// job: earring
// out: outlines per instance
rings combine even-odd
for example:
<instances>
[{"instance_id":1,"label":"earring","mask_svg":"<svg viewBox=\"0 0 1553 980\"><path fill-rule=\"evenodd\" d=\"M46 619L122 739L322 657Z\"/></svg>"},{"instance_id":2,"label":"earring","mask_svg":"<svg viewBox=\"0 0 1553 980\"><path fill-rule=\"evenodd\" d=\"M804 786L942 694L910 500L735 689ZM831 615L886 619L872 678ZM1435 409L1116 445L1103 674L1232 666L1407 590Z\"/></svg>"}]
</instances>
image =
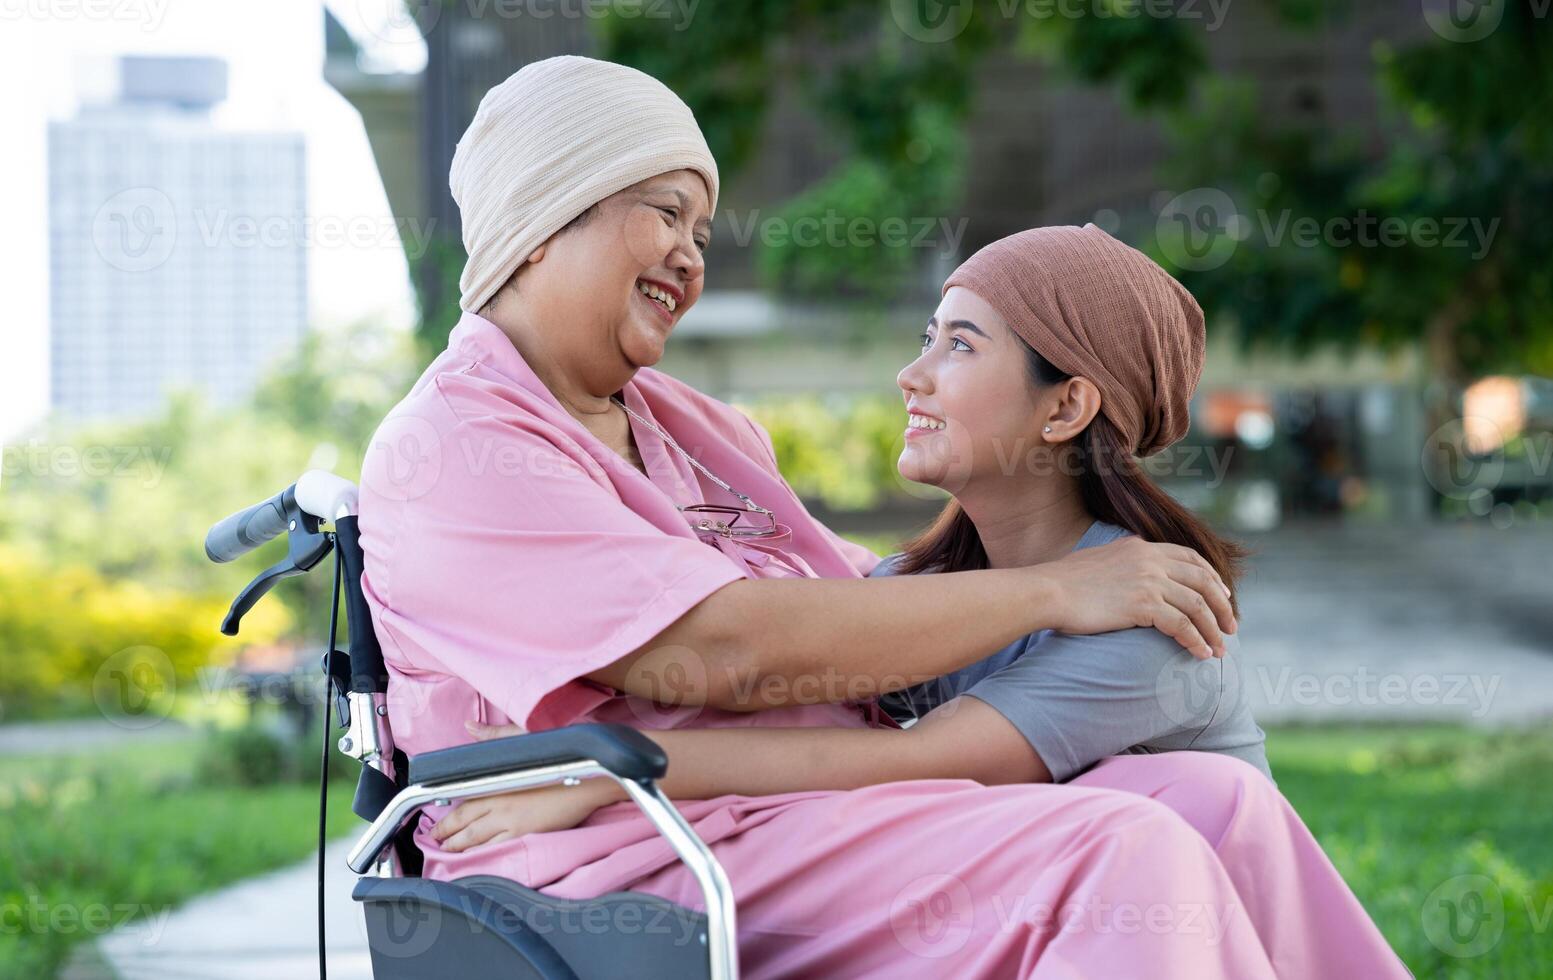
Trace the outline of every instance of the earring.
<instances>
[{"instance_id":1,"label":"earring","mask_svg":"<svg viewBox=\"0 0 1553 980\"><path fill-rule=\"evenodd\" d=\"M1046 433L1052 433L1052 427L1048 425L1042 430Z\"/></svg>"}]
</instances>

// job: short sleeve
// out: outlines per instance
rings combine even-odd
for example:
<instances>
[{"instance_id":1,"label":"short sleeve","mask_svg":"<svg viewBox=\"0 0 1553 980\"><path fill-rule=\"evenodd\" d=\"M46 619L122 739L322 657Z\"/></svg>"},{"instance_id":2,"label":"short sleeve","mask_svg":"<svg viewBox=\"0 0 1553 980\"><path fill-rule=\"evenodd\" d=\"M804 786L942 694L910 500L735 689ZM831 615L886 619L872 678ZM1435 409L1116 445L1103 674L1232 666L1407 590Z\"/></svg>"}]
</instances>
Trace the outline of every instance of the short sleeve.
<instances>
[{"instance_id":1,"label":"short sleeve","mask_svg":"<svg viewBox=\"0 0 1553 980\"><path fill-rule=\"evenodd\" d=\"M1211 723L1219 698L1216 690L1201 698L1178 683L1178 668L1194 661L1176 642L1152 629L1136 628L1088 636L1048 632L1022 656L972 685L966 693L992 706L1020 731L1058 782L1069 779L1101 759L1185 731L1199 731Z\"/></svg>"},{"instance_id":2,"label":"short sleeve","mask_svg":"<svg viewBox=\"0 0 1553 980\"><path fill-rule=\"evenodd\" d=\"M462 420L440 437L435 478L423 481L413 498L382 505L397 518L386 522L377 567L368 566L382 603L378 626L412 668L445 672L460 678L519 725L538 730L568 724L611 694L581 677L638 649L716 590L745 576L727 557L692 537L672 535L626 506L599 465L575 447L563 449L546 434L545 427L520 418L489 416ZM363 525L371 516L364 492Z\"/></svg>"}]
</instances>

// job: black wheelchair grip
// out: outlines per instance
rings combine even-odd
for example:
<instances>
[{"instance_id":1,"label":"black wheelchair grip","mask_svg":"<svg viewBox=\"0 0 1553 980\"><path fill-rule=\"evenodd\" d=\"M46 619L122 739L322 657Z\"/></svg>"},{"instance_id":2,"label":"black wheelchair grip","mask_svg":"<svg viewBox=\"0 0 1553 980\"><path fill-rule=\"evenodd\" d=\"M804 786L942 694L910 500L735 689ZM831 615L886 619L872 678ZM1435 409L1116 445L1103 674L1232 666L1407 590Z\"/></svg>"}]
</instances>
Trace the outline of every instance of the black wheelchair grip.
<instances>
[{"instance_id":1,"label":"black wheelchair grip","mask_svg":"<svg viewBox=\"0 0 1553 980\"><path fill-rule=\"evenodd\" d=\"M237 512L220 521L209 530L205 542L206 555L212 562L225 563L240 557L286 531L288 527L285 499L288 494L294 493L294 485L271 498Z\"/></svg>"}]
</instances>

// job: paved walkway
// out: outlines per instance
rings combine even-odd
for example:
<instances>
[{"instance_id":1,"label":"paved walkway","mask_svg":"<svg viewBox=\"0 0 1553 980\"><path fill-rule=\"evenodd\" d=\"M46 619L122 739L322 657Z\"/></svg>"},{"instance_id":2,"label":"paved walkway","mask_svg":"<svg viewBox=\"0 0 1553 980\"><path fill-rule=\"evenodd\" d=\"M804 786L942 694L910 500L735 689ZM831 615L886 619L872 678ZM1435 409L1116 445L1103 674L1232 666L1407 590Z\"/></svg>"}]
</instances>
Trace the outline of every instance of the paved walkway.
<instances>
[{"instance_id":1,"label":"paved walkway","mask_svg":"<svg viewBox=\"0 0 1553 980\"><path fill-rule=\"evenodd\" d=\"M1249 542L1256 551L1242 588L1242 644L1245 691L1262 723L1332 720L1446 720L1485 725L1515 724L1553 716L1553 524L1500 530L1484 522L1415 527L1310 525L1284 528Z\"/></svg>"},{"instance_id":2,"label":"paved walkway","mask_svg":"<svg viewBox=\"0 0 1553 980\"><path fill-rule=\"evenodd\" d=\"M101 718L85 718L54 721L8 723L0 726L0 755L43 755L72 754L96 747L120 745L129 740L142 744L182 741L198 735L197 730L172 719L165 719L147 728L127 728Z\"/></svg>"},{"instance_id":3,"label":"paved walkway","mask_svg":"<svg viewBox=\"0 0 1553 980\"><path fill-rule=\"evenodd\" d=\"M316 854L300 864L240 883L190 902L166 918L159 929L153 924L131 927L111 934L77 954L63 980L277 980L317 977L316 914ZM330 980L372 980L362 914L350 895L356 876L344 864L351 840L333 842L326 851L326 921Z\"/></svg>"}]
</instances>

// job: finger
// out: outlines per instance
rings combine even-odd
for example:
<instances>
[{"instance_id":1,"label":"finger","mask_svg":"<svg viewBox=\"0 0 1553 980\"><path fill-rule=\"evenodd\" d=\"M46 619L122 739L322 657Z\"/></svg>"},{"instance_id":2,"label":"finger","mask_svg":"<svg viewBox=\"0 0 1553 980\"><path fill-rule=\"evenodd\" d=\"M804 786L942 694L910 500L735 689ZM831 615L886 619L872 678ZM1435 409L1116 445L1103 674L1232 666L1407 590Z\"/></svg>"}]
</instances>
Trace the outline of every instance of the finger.
<instances>
[{"instance_id":1,"label":"finger","mask_svg":"<svg viewBox=\"0 0 1553 980\"><path fill-rule=\"evenodd\" d=\"M482 798L461 803L446 814L434 825L431 832L434 839L442 841L463 829L490 810L490 804Z\"/></svg>"},{"instance_id":2,"label":"finger","mask_svg":"<svg viewBox=\"0 0 1553 980\"><path fill-rule=\"evenodd\" d=\"M484 843L500 832L501 828L495 820L483 815L441 843L443 850L459 852Z\"/></svg>"},{"instance_id":3,"label":"finger","mask_svg":"<svg viewBox=\"0 0 1553 980\"><path fill-rule=\"evenodd\" d=\"M1197 656L1223 656L1224 640L1212 610L1199 591L1172 581L1166 584L1164 596L1167 601L1190 620L1193 628L1207 650L1197 647L1188 648Z\"/></svg>"},{"instance_id":4,"label":"finger","mask_svg":"<svg viewBox=\"0 0 1553 980\"><path fill-rule=\"evenodd\" d=\"M1157 630L1175 642L1197 659L1206 659L1211 655L1211 651L1190 617L1166 599L1161 598L1145 624Z\"/></svg>"},{"instance_id":5,"label":"finger","mask_svg":"<svg viewBox=\"0 0 1553 980\"><path fill-rule=\"evenodd\" d=\"M1224 581L1216 568L1197 550L1186 546L1178 545L1161 545L1168 550L1167 554L1174 559L1194 566L1208 573L1219 589L1229 596L1231 591Z\"/></svg>"},{"instance_id":6,"label":"finger","mask_svg":"<svg viewBox=\"0 0 1553 980\"><path fill-rule=\"evenodd\" d=\"M1176 561L1166 571L1172 580L1197 592L1207 603L1219 629L1226 633L1236 633L1237 625L1230 599L1218 586L1218 580L1211 573L1196 565Z\"/></svg>"}]
</instances>

